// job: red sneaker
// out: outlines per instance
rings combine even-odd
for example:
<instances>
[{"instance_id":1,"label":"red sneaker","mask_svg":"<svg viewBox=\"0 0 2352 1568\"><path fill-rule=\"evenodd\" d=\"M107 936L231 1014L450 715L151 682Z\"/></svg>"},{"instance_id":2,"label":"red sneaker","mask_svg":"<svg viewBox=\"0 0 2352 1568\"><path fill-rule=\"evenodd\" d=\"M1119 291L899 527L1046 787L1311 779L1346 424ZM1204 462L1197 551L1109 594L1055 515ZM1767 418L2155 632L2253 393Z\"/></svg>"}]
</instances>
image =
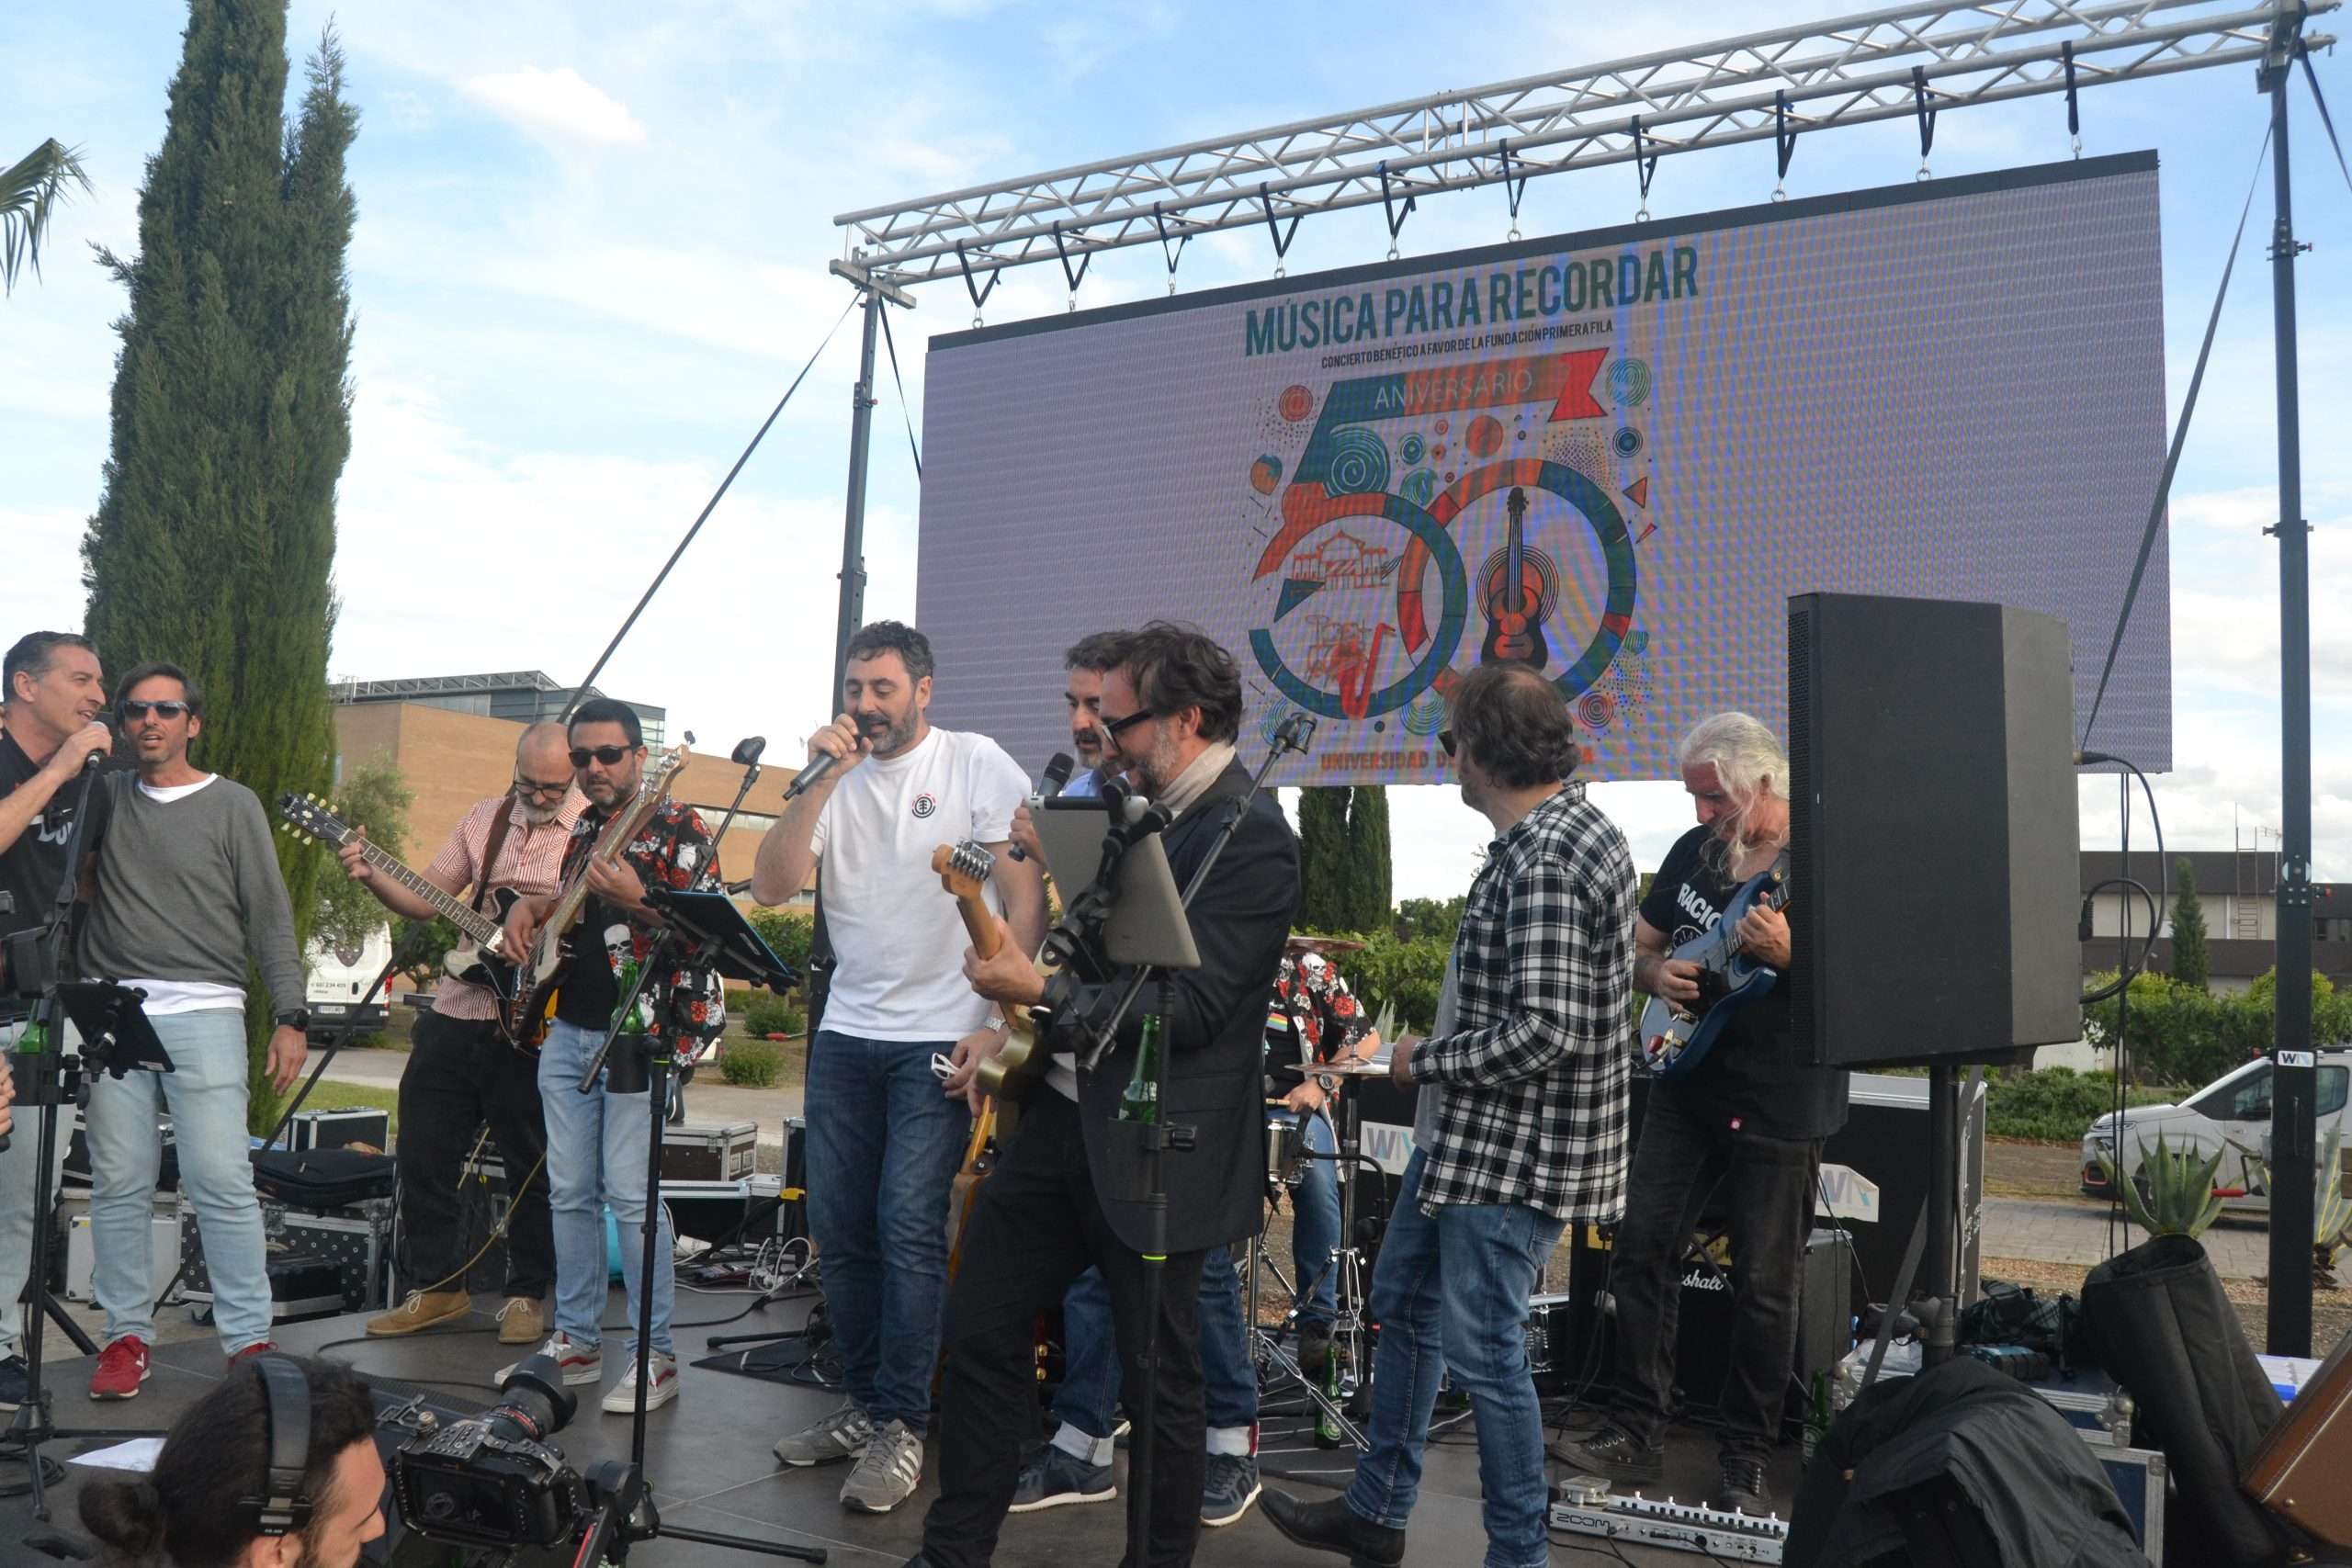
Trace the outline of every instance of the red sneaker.
<instances>
[{"instance_id":1,"label":"red sneaker","mask_svg":"<svg viewBox=\"0 0 2352 1568\"><path fill-rule=\"evenodd\" d=\"M258 1356L277 1352L275 1342L264 1340L245 1347L231 1354L227 1359L227 1364L231 1367Z\"/></svg>"},{"instance_id":2,"label":"red sneaker","mask_svg":"<svg viewBox=\"0 0 2352 1568\"><path fill-rule=\"evenodd\" d=\"M89 1385L89 1396L95 1400L126 1400L136 1396L150 1372L150 1356L148 1344L134 1335L107 1344L100 1356Z\"/></svg>"}]
</instances>

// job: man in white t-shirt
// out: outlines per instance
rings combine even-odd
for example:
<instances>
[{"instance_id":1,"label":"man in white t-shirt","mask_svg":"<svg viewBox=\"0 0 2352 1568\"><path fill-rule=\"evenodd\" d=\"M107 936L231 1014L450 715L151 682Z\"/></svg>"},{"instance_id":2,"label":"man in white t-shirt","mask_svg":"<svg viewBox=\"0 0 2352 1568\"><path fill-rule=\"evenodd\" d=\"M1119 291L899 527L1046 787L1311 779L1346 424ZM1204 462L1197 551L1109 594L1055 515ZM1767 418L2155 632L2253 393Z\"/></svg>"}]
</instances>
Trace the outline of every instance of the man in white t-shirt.
<instances>
[{"instance_id":1,"label":"man in white t-shirt","mask_svg":"<svg viewBox=\"0 0 2352 1568\"><path fill-rule=\"evenodd\" d=\"M808 1465L861 1456L840 1495L845 1507L878 1514L895 1508L918 1484L945 1294L948 1194L970 1131L964 1101L943 1096L931 1060L1001 1026L992 1008L967 987L960 968L966 929L930 863L937 846L971 839L989 847L996 863L983 894L1028 953L1043 940L1045 905L1037 863L1009 856L1012 817L1031 788L1023 771L990 739L928 725L934 659L922 633L892 620L859 629L847 647L842 714L809 739L809 756L839 759L826 776L791 802L761 843L752 891L763 905L784 903L820 869L826 922L837 965L810 1055L806 1084L808 1217L823 1263L824 1292L851 1397L839 1410L780 1440L775 1450L787 1464Z\"/></svg>"}]
</instances>

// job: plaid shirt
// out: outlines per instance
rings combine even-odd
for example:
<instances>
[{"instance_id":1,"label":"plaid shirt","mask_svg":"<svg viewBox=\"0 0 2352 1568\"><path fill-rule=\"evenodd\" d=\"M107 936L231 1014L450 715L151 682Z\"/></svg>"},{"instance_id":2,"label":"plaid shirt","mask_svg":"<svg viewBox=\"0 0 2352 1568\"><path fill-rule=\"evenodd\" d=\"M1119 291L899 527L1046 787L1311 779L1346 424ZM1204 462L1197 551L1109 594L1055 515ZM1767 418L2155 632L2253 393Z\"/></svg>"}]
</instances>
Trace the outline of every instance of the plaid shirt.
<instances>
[{"instance_id":1,"label":"plaid shirt","mask_svg":"<svg viewBox=\"0 0 2352 1568\"><path fill-rule=\"evenodd\" d=\"M1526 1204L1564 1222L1613 1222L1623 1212L1628 1156L1626 1041L1637 875L1618 828L1572 782L1494 840L1468 896L1453 954L1458 978L1456 1029L1421 1043L1409 1060L1413 1079L1443 1088L1435 1138L1426 1150L1419 1193L1425 1211L1441 1203Z\"/></svg>"},{"instance_id":2,"label":"plaid shirt","mask_svg":"<svg viewBox=\"0 0 2352 1568\"><path fill-rule=\"evenodd\" d=\"M659 886L677 889L717 889L710 832L694 808L665 796L619 856L649 888ZM695 994L688 1006L689 1033L673 1046L681 1065L691 1060L694 1053L721 1035L726 1018L721 982L715 972L679 970L654 978L657 985L686 987ZM574 821L562 862L561 879L566 885L585 863L610 813L592 806ZM625 959L643 965L658 933L656 926L631 919L608 929L627 931L627 941L606 941L605 956L617 982ZM655 1021L650 1032L659 1037L665 1026L649 994L648 1015ZM576 964L594 961L585 945L594 934L582 931Z\"/></svg>"}]
</instances>

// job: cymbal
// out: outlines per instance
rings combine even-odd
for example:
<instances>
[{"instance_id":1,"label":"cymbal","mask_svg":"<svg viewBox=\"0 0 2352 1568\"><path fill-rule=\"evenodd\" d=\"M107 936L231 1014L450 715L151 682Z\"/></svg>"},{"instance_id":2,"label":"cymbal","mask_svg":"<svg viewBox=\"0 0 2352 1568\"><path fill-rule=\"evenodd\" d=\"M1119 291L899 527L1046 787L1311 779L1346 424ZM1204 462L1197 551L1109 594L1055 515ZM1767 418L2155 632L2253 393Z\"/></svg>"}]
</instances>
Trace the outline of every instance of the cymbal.
<instances>
[{"instance_id":1,"label":"cymbal","mask_svg":"<svg viewBox=\"0 0 2352 1568\"><path fill-rule=\"evenodd\" d=\"M1300 1076L1367 1077L1387 1077L1391 1071L1387 1058L1340 1063L1274 1063L1274 1071Z\"/></svg>"},{"instance_id":2,"label":"cymbal","mask_svg":"<svg viewBox=\"0 0 2352 1568\"><path fill-rule=\"evenodd\" d=\"M1331 937L1300 933L1293 933L1286 938L1285 948L1289 951L1344 952L1362 951L1366 944L1362 942L1340 937Z\"/></svg>"}]
</instances>

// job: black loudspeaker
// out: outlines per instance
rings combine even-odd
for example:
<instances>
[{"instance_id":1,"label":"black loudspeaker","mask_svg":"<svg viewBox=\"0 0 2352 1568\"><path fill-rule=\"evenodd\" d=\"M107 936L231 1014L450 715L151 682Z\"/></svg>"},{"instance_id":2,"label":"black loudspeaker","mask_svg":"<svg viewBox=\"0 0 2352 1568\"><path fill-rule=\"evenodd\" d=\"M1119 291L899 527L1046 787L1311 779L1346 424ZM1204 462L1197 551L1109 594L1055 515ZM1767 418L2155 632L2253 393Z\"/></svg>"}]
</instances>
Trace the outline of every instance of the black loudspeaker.
<instances>
[{"instance_id":1,"label":"black loudspeaker","mask_svg":"<svg viewBox=\"0 0 2352 1568\"><path fill-rule=\"evenodd\" d=\"M1789 748L1791 762L1792 1005L1798 1048L1824 1066L2007 1059L2020 1048L2075 1039L2080 1034L2077 822L2069 636L2063 621L2002 605L1816 592L1792 597L1789 618Z\"/></svg>"}]
</instances>

